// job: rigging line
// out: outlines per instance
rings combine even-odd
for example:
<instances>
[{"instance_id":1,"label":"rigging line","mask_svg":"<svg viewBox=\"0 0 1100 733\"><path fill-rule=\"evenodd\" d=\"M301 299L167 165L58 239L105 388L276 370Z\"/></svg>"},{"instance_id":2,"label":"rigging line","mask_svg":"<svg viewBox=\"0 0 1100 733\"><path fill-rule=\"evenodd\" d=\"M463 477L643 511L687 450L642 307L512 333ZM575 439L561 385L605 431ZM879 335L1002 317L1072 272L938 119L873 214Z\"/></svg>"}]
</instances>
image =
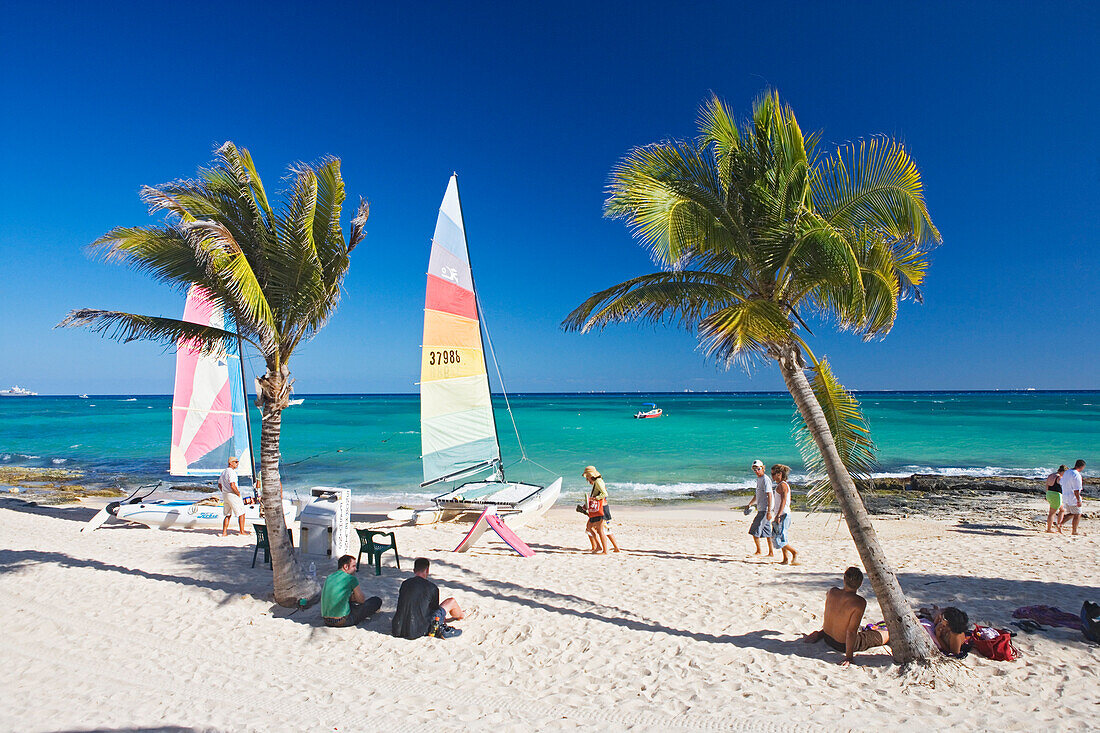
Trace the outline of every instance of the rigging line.
<instances>
[{"instance_id":1,"label":"rigging line","mask_svg":"<svg viewBox=\"0 0 1100 733\"><path fill-rule=\"evenodd\" d=\"M475 297L478 301L478 306L477 310L481 317L481 322L486 343L488 344L490 353L506 405L507 411L511 420L516 436L522 459L529 460L526 453L510 403L499 366L483 310L480 306L480 299L475 292Z\"/></svg>"}]
</instances>

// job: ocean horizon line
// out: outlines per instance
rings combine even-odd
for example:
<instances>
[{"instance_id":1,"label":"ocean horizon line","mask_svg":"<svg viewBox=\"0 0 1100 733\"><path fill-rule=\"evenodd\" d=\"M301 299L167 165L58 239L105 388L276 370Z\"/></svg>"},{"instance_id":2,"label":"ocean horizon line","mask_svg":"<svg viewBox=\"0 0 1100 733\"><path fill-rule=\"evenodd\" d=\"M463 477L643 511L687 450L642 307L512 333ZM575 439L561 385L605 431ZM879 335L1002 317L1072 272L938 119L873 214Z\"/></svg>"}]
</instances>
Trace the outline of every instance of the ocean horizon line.
<instances>
[{"instance_id":1,"label":"ocean horizon line","mask_svg":"<svg viewBox=\"0 0 1100 733\"><path fill-rule=\"evenodd\" d=\"M789 396L787 390L717 390L642 391L587 390L583 391L519 391L506 393L512 397L535 396L565 396L572 397L595 396L624 396L745 395ZM854 394L866 395L881 394L1094 394L1100 394L1100 389L1049 389L1027 388L1005 388L1001 389L890 389L848 390ZM419 392L294 392L295 397L419 397ZM86 394L88 398L135 397L172 397L172 393L145 393L127 392L123 393L38 393L33 397L62 398L81 398ZM492 391L493 396L504 396L504 392ZM255 397L255 392L248 392L249 397Z\"/></svg>"}]
</instances>

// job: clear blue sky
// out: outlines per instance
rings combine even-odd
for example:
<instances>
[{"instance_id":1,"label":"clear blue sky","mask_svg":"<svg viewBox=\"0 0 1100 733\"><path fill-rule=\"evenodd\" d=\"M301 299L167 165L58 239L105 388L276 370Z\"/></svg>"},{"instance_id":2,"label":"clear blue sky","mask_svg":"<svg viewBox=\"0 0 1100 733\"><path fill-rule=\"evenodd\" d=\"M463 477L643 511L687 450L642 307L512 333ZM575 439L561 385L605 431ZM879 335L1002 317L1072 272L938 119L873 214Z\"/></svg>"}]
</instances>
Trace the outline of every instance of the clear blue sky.
<instances>
[{"instance_id":1,"label":"clear blue sky","mask_svg":"<svg viewBox=\"0 0 1100 733\"><path fill-rule=\"evenodd\" d=\"M698 106L712 90L745 114L760 90L772 85L792 104L804 129L822 129L826 142L884 133L904 139L921 169L932 214L944 237L927 284L925 305L907 305L888 339L866 345L846 335L816 339L847 386L858 389L1099 388L1100 281L1097 6L1084 3L959 5L723 3L346 3L340 7L196 2L184 4L6 3L0 14L0 268L0 385L22 384L43 393L170 392L174 359L152 344L121 345L84 332L51 329L72 307L100 307L176 316L182 299L144 276L88 259L82 247L113 226L150 223L137 194L140 186L192 175L227 138L251 150L271 189L290 161L339 155L351 197L366 196L373 206L366 241L355 254L342 305L333 322L291 362L299 392L413 392L418 375L424 280L431 232L449 173L459 172L476 281L510 391L782 389L775 368L725 372L704 361L688 333L626 325L588 336L562 333L560 320L590 292L653 268L621 223L600 217L610 167L633 146L694 134Z\"/></svg>"}]
</instances>

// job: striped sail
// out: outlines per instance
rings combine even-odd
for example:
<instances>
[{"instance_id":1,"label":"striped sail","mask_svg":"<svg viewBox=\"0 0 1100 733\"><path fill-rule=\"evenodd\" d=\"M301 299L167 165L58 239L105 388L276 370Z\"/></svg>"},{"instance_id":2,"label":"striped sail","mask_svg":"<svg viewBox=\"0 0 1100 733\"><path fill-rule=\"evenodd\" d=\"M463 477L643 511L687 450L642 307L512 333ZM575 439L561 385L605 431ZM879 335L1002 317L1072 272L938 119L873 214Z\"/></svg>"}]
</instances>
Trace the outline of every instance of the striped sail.
<instances>
[{"instance_id":1,"label":"striped sail","mask_svg":"<svg viewBox=\"0 0 1100 733\"><path fill-rule=\"evenodd\" d=\"M420 389L422 452L425 485L501 459L480 332L480 326L456 177L452 175L440 208L432 244L427 280Z\"/></svg>"},{"instance_id":2,"label":"striped sail","mask_svg":"<svg viewBox=\"0 0 1100 733\"><path fill-rule=\"evenodd\" d=\"M176 371L172 413L172 437L169 473L178 476L218 475L226 466L229 456L239 457L238 475L248 476L252 475L252 459L247 422L245 398L238 345L233 342L225 352L203 355L182 339L177 346ZM205 291L193 285L187 296L183 320L233 331L232 321L207 298Z\"/></svg>"}]
</instances>

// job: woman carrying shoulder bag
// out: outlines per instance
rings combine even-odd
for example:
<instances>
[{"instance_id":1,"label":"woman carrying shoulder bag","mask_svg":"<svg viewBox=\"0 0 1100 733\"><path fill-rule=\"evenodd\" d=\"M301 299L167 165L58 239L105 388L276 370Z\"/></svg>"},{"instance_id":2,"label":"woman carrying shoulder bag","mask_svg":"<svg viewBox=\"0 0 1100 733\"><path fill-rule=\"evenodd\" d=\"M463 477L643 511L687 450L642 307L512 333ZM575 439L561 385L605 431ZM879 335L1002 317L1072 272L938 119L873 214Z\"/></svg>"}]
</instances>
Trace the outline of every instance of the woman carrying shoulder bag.
<instances>
[{"instance_id":1,"label":"woman carrying shoulder bag","mask_svg":"<svg viewBox=\"0 0 1100 733\"><path fill-rule=\"evenodd\" d=\"M592 488L586 504L588 518L587 532L591 545L591 552L595 554L600 553L607 554L609 541L616 553L620 551L616 541L609 528L611 516L607 502L608 496L605 483L597 469L593 466L587 466L582 474L588 481Z\"/></svg>"}]
</instances>

